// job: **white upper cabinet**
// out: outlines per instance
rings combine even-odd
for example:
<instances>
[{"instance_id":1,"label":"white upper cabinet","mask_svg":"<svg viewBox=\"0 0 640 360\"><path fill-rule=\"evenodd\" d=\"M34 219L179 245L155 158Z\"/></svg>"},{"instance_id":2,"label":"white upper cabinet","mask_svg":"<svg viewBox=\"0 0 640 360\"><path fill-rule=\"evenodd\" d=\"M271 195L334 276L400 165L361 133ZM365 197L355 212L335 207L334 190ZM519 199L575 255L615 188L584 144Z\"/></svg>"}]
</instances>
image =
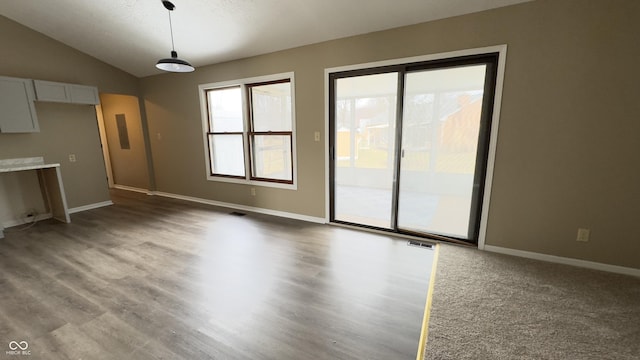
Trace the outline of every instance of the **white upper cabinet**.
<instances>
[{"instance_id":1,"label":"white upper cabinet","mask_svg":"<svg viewBox=\"0 0 640 360\"><path fill-rule=\"evenodd\" d=\"M0 133L18 133L39 132L39 126L34 104L35 96L33 81L29 79L25 79L6 77L0 77Z\"/></svg>"},{"instance_id":2,"label":"white upper cabinet","mask_svg":"<svg viewBox=\"0 0 640 360\"><path fill-rule=\"evenodd\" d=\"M34 80L35 87L38 101L58 102L95 105L99 104L99 97L97 87L80 85L38 80Z\"/></svg>"},{"instance_id":3,"label":"white upper cabinet","mask_svg":"<svg viewBox=\"0 0 640 360\"><path fill-rule=\"evenodd\" d=\"M60 102L71 103L71 98L67 84L62 83L39 80L34 80L35 87L38 101Z\"/></svg>"},{"instance_id":4,"label":"white upper cabinet","mask_svg":"<svg viewBox=\"0 0 640 360\"><path fill-rule=\"evenodd\" d=\"M78 104L89 104L96 105L100 103L99 99L98 88L91 86L79 85L71 84L70 86L71 102Z\"/></svg>"}]
</instances>

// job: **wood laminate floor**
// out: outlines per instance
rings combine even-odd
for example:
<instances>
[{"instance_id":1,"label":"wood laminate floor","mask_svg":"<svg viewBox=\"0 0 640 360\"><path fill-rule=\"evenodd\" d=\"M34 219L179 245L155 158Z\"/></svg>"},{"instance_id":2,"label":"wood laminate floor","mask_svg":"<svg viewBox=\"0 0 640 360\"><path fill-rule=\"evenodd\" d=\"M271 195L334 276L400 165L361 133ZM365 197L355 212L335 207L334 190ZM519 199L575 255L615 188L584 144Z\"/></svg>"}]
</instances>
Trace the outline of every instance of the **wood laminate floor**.
<instances>
[{"instance_id":1,"label":"wood laminate floor","mask_svg":"<svg viewBox=\"0 0 640 360\"><path fill-rule=\"evenodd\" d=\"M0 359L399 359L415 359L433 255L432 250L407 246L406 241L332 226L314 224L256 214L232 215L230 210L117 190L112 194L115 205L74 214L70 225L46 220L27 230L7 229L0 243ZM16 355L16 344L27 345L30 355Z\"/></svg>"}]
</instances>

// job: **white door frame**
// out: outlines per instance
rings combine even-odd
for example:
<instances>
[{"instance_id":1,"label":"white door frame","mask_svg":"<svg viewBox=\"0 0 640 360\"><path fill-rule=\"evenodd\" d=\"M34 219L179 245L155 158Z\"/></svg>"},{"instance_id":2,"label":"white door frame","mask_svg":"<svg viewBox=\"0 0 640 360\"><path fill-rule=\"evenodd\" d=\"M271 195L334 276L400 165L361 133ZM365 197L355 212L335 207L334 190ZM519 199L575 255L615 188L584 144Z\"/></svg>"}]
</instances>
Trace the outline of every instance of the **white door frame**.
<instances>
[{"instance_id":1,"label":"white door frame","mask_svg":"<svg viewBox=\"0 0 640 360\"><path fill-rule=\"evenodd\" d=\"M103 114L101 105L99 104L95 106L97 117L101 144L105 165L109 188L114 188L115 186L113 178L108 142L106 134Z\"/></svg>"},{"instance_id":2,"label":"white door frame","mask_svg":"<svg viewBox=\"0 0 640 360\"><path fill-rule=\"evenodd\" d=\"M330 117L329 110L329 77L331 73L385 66L398 65L416 62L421 62L466 56L493 53L499 53L498 60L494 100L489 142L483 199L480 217L480 226L477 246L482 251L485 246L487 225L497 144L500 113L507 51L507 44L492 46L426 55L406 58L344 66L324 69L325 91L325 166L325 222L330 224L330 185L329 132L329 121Z\"/></svg>"}]
</instances>

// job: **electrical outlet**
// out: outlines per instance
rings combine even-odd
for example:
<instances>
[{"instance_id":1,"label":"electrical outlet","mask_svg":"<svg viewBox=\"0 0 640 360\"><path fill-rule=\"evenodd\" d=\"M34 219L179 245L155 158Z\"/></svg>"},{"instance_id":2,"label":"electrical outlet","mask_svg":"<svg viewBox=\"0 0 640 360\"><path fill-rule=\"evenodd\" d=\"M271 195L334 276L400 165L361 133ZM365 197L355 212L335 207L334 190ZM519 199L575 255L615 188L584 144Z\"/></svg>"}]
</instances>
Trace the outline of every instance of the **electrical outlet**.
<instances>
[{"instance_id":1,"label":"electrical outlet","mask_svg":"<svg viewBox=\"0 0 640 360\"><path fill-rule=\"evenodd\" d=\"M252 196L256 196L256 190L255 188L251 188L251 194Z\"/></svg>"},{"instance_id":2,"label":"electrical outlet","mask_svg":"<svg viewBox=\"0 0 640 360\"><path fill-rule=\"evenodd\" d=\"M581 242L588 242L589 240L590 234L590 230L585 228L579 228L578 230L577 237L576 241Z\"/></svg>"},{"instance_id":3,"label":"electrical outlet","mask_svg":"<svg viewBox=\"0 0 640 360\"><path fill-rule=\"evenodd\" d=\"M69 161L72 162L76 162L76 155L74 154L69 154Z\"/></svg>"}]
</instances>

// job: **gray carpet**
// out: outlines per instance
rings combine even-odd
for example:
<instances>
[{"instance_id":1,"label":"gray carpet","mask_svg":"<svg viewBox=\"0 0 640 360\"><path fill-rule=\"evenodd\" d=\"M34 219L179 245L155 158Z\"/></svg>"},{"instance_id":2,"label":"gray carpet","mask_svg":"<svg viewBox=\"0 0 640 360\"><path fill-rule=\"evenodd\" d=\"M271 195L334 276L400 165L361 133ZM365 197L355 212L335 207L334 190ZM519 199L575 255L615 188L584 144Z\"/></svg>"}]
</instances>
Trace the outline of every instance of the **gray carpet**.
<instances>
[{"instance_id":1,"label":"gray carpet","mask_svg":"<svg viewBox=\"0 0 640 360\"><path fill-rule=\"evenodd\" d=\"M457 359L546 359L613 360L640 359L640 278L620 275L491 253L449 245L441 245L437 269L425 355L425 360Z\"/></svg>"}]
</instances>

